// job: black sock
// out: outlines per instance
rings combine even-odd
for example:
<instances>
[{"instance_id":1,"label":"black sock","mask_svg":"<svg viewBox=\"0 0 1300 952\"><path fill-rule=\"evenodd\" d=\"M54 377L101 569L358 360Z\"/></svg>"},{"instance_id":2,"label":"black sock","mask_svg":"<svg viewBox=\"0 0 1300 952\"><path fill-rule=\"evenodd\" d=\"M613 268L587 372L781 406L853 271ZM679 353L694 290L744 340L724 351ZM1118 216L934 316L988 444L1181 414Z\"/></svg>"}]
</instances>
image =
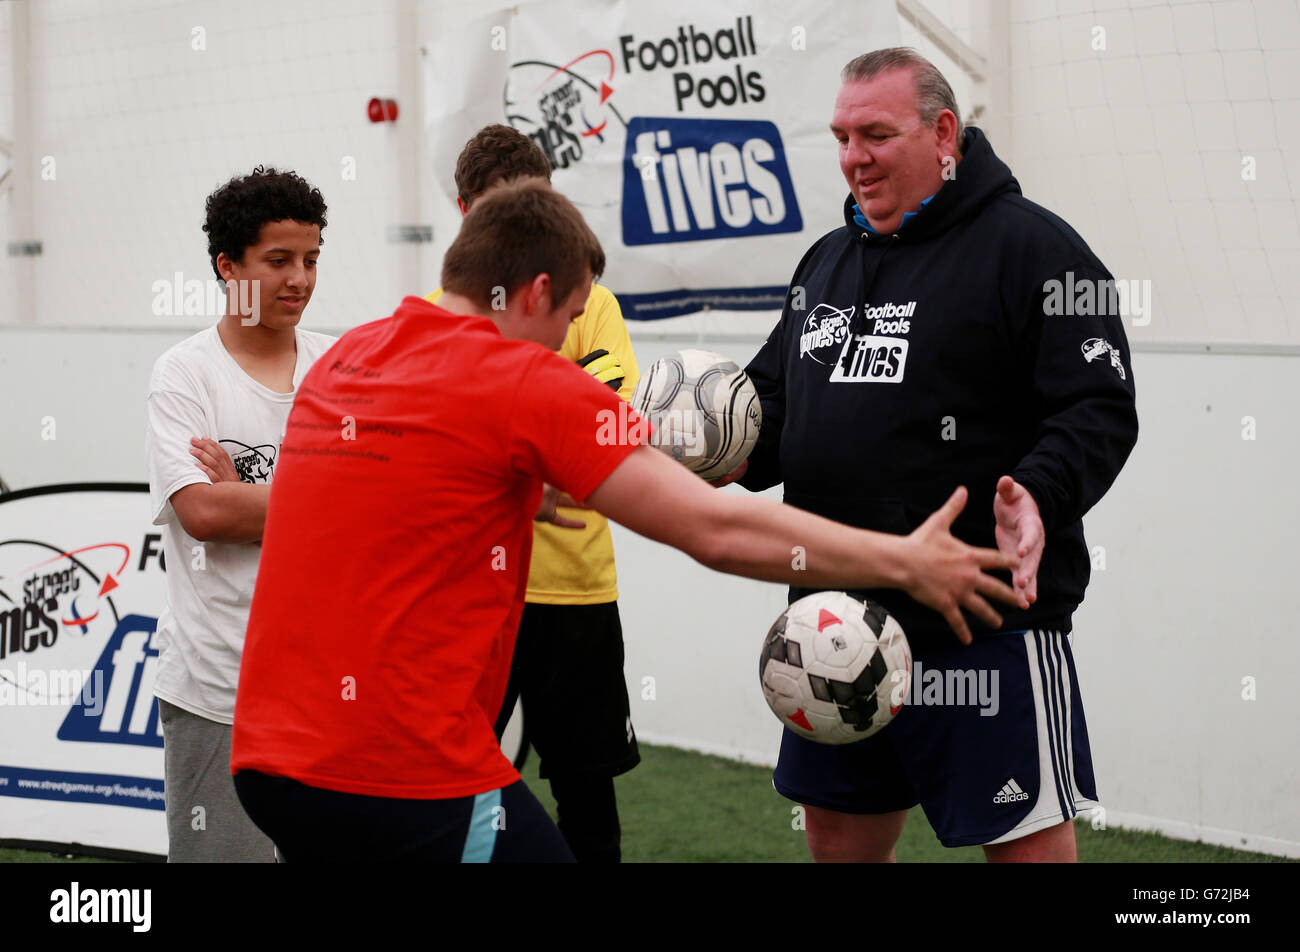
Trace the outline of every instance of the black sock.
<instances>
[{"instance_id":1,"label":"black sock","mask_svg":"<svg viewBox=\"0 0 1300 952\"><path fill-rule=\"evenodd\" d=\"M612 777L595 775L573 775L550 778L551 789L557 805L558 827L578 862L615 863L621 862L621 832Z\"/></svg>"}]
</instances>

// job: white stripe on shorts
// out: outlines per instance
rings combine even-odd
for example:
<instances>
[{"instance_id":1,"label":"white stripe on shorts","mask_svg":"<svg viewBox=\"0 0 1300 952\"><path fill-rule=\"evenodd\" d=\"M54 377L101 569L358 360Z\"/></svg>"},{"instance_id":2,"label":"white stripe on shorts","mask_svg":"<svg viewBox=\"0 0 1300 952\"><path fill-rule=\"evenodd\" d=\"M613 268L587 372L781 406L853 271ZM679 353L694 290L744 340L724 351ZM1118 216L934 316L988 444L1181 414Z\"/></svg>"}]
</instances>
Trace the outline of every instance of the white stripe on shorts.
<instances>
[{"instance_id":1,"label":"white stripe on shorts","mask_svg":"<svg viewBox=\"0 0 1300 952\"><path fill-rule=\"evenodd\" d=\"M1099 806L1098 802L1085 797L1074 781L1073 757L1071 755L1070 786L1070 793L1076 805L1076 812L1081 812L1080 805L1085 803ZM1066 722L1068 750L1073 751L1072 716ZM1069 705L1072 694L1067 694L1067 713L1073 713ZM1063 636L1065 642L1069 642L1072 632ZM1065 665L1064 649L1062 649L1062 664ZM1058 632L1058 646L1062 640Z\"/></svg>"},{"instance_id":2,"label":"white stripe on shorts","mask_svg":"<svg viewBox=\"0 0 1300 952\"><path fill-rule=\"evenodd\" d=\"M983 845L991 845L1014 840L1073 818L1082 810L1097 806L1096 801L1085 798L1074 783L1071 714L1072 687L1061 641L1061 632L1028 631L1023 634L1035 711L1040 772L1038 797L1024 819L1009 832ZM1066 806L1062 811L1063 793Z\"/></svg>"}]
</instances>

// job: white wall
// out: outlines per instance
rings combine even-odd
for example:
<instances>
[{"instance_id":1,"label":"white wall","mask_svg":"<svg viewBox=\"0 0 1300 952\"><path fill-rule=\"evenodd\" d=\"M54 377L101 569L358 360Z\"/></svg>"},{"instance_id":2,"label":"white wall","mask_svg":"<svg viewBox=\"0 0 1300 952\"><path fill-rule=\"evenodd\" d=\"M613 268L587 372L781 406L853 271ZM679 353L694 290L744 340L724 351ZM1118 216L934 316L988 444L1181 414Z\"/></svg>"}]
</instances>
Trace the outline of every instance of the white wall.
<instances>
[{"instance_id":1,"label":"white wall","mask_svg":"<svg viewBox=\"0 0 1300 952\"><path fill-rule=\"evenodd\" d=\"M387 240L388 225L418 219L418 210L405 210L399 184L398 129L392 124L371 124L365 117L369 98L398 96L398 0L358 4L342 0L233 0L220 4L44 0L30 4L33 116L32 149L41 171L33 178L36 235L44 247L40 257L8 261L6 273L29 264L34 273L35 305L28 313L15 313L5 286L0 323L157 329L201 327L207 319L154 314L152 284L180 272L188 279L212 279L202 227L204 197L222 182L259 164L294 169L323 190L329 209L316 311L318 319L349 327L353 313L380 313L401 287L398 257ZM329 261L348 262L333 272L339 285L330 289ZM407 100L409 122L419 122L418 103ZM0 86L8 110L8 62ZM343 176L347 157L355 160L355 178ZM15 134L7 123L0 136Z\"/></svg>"},{"instance_id":2,"label":"white wall","mask_svg":"<svg viewBox=\"0 0 1300 952\"><path fill-rule=\"evenodd\" d=\"M1012 165L1027 195L1062 215L1088 242L1118 278L1151 281L1154 301L1149 326L1133 328L1134 340L1300 344L1300 125L1300 7L1290 0L1200 2L1059 0L1012 0L1010 29L1011 147L994 145L1014 159Z\"/></svg>"}]
</instances>

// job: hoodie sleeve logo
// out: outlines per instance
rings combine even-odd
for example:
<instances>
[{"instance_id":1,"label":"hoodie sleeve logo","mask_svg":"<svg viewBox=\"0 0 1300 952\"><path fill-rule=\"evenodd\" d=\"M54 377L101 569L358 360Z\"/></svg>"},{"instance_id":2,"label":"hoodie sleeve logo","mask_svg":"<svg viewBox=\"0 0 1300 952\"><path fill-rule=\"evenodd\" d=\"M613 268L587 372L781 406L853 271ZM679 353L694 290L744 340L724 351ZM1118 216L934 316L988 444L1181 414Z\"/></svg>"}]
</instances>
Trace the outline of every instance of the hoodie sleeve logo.
<instances>
[{"instance_id":1,"label":"hoodie sleeve logo","mask_svg":"<svg viewBox=\"0 0 1300 952\"><path fill-rule=\"evenodd\" d=\"M1103 338L1093 338L1084 342L1081 349L1086 362L1090 363L1097 359L1108 355L1112 366L1117 372L1122 380L1126 380L1126 373L1118 350L1107 340Z\"/></svg>"}]
</instances>

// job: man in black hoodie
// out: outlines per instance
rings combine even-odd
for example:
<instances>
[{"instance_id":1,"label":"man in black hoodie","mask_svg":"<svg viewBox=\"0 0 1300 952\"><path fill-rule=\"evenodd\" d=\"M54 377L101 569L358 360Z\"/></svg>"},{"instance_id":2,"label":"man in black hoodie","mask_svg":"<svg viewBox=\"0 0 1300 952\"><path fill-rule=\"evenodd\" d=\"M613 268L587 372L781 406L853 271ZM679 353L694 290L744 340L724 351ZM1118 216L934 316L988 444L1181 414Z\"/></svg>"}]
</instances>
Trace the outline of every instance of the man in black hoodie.
<instances>
[{"instance_id":1,"label":"man in black hoodie","mask_svg":"<svg viewBox=\"0 0 1300 952\"><path fill-rule=\"evenodd\" d=\"M764 428L748 463L731 476L753 492L783 482L787 503L859 527L906 534L961 484L972 500L952 528L965 541L1021 555L1013 581L1031 603L1025 611L1009 611L997 632L972 619L973 643L957 644L942 617L903 594L878 590L854 593L880 602L899 618L915 653L912 682L894 689L902 711L883 733L844 748L818 745L786 731L774 780L778 791L806 807L807 840L816 860L890 860L909 808L920 803L945 846L983 845L990 861L1076 859L1072 818L1098 801L1068 632L1090 575L1081 519L1109 488L1136 442L1137 424L1129 351L1110 274L1073 229L1027 199L980 129L962 127L950 87L934 66L909 49L868 53L845 66L831 126L851 194L844 203L845 225L817 241L797 266L780 322L747 369L762 399Z\"/></svg>"}]
</instances>

